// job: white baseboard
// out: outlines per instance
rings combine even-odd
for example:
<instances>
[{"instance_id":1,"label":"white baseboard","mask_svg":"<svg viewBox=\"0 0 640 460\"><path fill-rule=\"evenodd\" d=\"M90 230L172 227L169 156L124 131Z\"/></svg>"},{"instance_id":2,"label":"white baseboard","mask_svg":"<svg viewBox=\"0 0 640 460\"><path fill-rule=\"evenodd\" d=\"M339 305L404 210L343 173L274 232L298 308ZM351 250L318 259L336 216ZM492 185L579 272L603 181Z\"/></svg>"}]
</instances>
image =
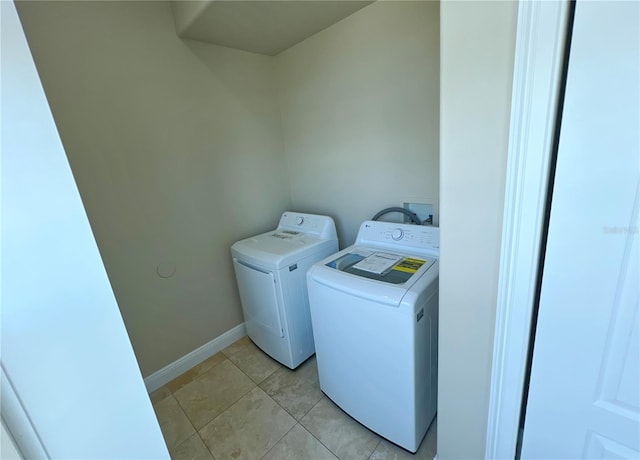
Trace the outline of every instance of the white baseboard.
<instances>
[{"instance_id":1,"label":"white baseboard","mask_svg":"<svg viewBox=\"0 0 640 460\"><path fill-rule=\"evenodd\" d=\"M144 382L148 392L151 393L182 374L225 348L246 335L245 323L241 323L214 339L145 378Z\"/></svg>"}]
</instances>

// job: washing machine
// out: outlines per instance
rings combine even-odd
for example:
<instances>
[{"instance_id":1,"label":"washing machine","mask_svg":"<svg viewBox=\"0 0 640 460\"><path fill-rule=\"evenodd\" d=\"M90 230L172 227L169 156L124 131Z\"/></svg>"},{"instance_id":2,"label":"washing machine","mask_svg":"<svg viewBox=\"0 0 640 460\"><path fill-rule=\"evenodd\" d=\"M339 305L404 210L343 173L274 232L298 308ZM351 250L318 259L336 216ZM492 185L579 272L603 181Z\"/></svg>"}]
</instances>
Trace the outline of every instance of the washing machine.
<instances>
[{"instance_id":1,"label":"washing machine","mask_svg":"<svg viewBox=\"0 0 640 460\"><path fill-rule=\"evenodd\" d=\"M334 222L331 217L302 213L284 212L276 229L235 243L231 247L234 268L238 285L247 334L254 343L266 353L287 367L294 369L315 352L305 275L307 270L316 262L338 251L338 241Z\"/></svg>"},{"instance_id":2,"label":"washing machine","mask_svg":"<svg viewBox=\"0 0 640 460\"><path fill-rule=\"evenodd\" d=\"M307 279L319 377L321 390L348 414L373 431L411 452L416 452L436 413L437 397L438 285L439 229L435 227L366 220L360 227L355 244L313 265L307 274Z\"/></svg>"}]
</instances>

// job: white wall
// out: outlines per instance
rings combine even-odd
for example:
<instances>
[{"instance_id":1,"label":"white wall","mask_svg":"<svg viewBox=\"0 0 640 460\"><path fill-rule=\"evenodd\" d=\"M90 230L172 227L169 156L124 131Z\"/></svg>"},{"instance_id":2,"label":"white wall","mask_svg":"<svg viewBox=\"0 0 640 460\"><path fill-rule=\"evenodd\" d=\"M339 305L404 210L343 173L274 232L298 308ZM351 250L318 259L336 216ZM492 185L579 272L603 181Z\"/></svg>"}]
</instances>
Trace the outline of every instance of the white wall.
<instances>
[{"instance_id":1,"label":"white wall","mask_svg":"<svg viewBox=\"0 0 640 460\"><path fill-rule=\"evenodd\" d=\"M483 458L485 447L501 234L509 128L510 106L517 14L517 2L472 2L443 2L441 9L441 169L440 177L441 217L440 301L438 428L438 459Z\"/></svg>"},{"instance_id":2,"label":"white wall","mask_svg":"<svg viewBox=\"0 0 640 460\"><path fill-rule=\"evenodd\" d=\"M116 458L161 459L169 456L94 238L14 7L13 2L3 1L0 5L1 118L2 122L0 135L2 216L1 243L2 252L1 291L1 410L4 437L5 423L25 457L63 459ZM3 441L2 458L7 458Z\"/></svg>"},{"instance_id":3,"label":"white wall","mask_svg":"<svg viewBox=\"0 0 640 460\"><path fill-rule=\"evenodd\" d=\"M4 460L22 460L23 458L18 449L14 441L11 436L6 429L4 422L2 422L0 428L0 457Z\"/></svg>"},{"instance_id":4,"label":"white wall","mask_svg":"<svg viewBox=\"0 0 640 460\"><path fill-rule=\"evenodd\" d=\"M269 57L179 39L176 35L170 5L166 2L19 2L18 9L85 206L137 356L145 377L243 322L229 251L233 241L275 227L280 214L291 205L283 151L275 86ZM156 271L164 272L176 271L172 277L162 279Z\"/></svg>"},{"instance_id":5,"label":"white wall","mask_svg":"<svg viewBox=\"0 0 640 460\"><path fill-rule=\"evenodd\" d=\"M439 163L438 140L439 130L439 2L376 2L278 55L276 61L284 140L294 209L331 215L336 221L342 248L353 243L360 223L387 206L401 206L406 197L427 200L438 208Z\"/></svg>"}]
</instances>

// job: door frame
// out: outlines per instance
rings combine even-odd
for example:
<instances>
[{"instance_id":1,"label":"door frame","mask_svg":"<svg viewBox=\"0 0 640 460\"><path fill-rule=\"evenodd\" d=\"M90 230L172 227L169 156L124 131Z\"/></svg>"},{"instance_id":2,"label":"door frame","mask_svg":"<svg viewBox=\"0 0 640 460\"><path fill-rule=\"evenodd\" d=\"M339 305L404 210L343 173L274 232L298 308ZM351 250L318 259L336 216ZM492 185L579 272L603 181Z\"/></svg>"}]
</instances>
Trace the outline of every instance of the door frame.
<instances>
[{"instance_id":1,"label":"door frame","mask_svg":"<svg viewBox=\"0 0 640 460\"><path fill-rule=\"evenodd\" d=\"M541 242L545 231L544 223L547 194L561 83L569 8L569 0L520 2L517 26L505 196L490 393L485 454L486 459L515 458L523 391L526 377L532 315L535 301Z\"/></svg>"}]
</instances>

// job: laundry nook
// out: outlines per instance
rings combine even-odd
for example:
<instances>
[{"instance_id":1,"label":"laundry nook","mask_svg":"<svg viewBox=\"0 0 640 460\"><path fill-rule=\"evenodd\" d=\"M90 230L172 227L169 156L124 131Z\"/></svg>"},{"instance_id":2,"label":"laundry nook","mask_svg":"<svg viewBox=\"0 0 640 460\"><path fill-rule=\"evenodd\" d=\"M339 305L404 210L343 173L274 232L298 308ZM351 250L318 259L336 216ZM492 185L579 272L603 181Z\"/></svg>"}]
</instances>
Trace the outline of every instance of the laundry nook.
<instances>
[{"instance_id":1,"label":"laundry nook","mask_svg":"<svg viewBox=\"0 0 640 460\"><path fill-rule=\"evenodd\" d=\"M294 458L359 458L407 451L435 452L435 421L431 435L424 435L435 418L435 348L414 352L412 327L399 326L388 340L372 329L370 312L360 310L363 322L337 315L333 309L350 304L343 299L331 300L315 325L306 276L312 266L357 243L363 221L403 229L405 237L429 232L432 252L391 239L375 243L371 253L393 253L411 271L412 258L424 261L413 277L399 265L379 281L331 268L331 272L366 285L361 296L374 296L377 289L412 293L417 279L437 279L437 233L439 222L439 3L370 1L217 1L16 2L16 9L124 323L170 455L179 458L193 451L216 458L287 458L300 442L311 450ZM433 392L405 402L394 398L411 392L411 385L388 393L391 384L371 380L372 393L342 371L326 344L331 341L345 353L342 363L367 380L372 343L388 343L398 366L382 370L410 385L413 371L420 373L416 385ZM432 336L416 332L415 338L433 347L438 332L435 305L422 303L423 292L416 304L390 308L402 315L375 319L377 325L424 314L416 326L432 326ZM350 401L373 401L385 393L396 409L370 406L377 416L397 425L403 436L396 437L350 406ZM373 219L378 210L396 207L405 210ZM343 381L348 393L335 392L337 379ZM331 423L338 423L341 439L332 434ZM391 242L401 246L381 250L376 246ZM396 415L407 410L406 426Z\"/></svg>"},{"instance_id":2,"label":"laundry nook","mask_svg":"<svg viewBox=\"0 0 640 460\"><path fill-rule=\"evenodd\" d=\"M2 386L2 458L157 458L217 460L339 459L484 458L506 428L495 422L497 402L497 379L513 362L494 358L505 341L495 334L510 316L504 282L517 272L500 257L509 253L502 230L515 228L510 207L520 205L510 194L524 190L512 171L514 129L540 112L557 114L547 106L522 118L516 91L545 79L534 73L561 67L535 59L565 56L560 50L522 51L523 45L564 44L565 31L515 39L526 27L545 23L554 7L566 15L565 2L417 1L82 0L76 1L9 0L0 2L2 181ZM556 94L540 94L533 86L534 101L556 101ZM529 135L556 132L550 127L524 130ZM525 185L551 183L544 174Z\"/></svg>"}]
</instances>

